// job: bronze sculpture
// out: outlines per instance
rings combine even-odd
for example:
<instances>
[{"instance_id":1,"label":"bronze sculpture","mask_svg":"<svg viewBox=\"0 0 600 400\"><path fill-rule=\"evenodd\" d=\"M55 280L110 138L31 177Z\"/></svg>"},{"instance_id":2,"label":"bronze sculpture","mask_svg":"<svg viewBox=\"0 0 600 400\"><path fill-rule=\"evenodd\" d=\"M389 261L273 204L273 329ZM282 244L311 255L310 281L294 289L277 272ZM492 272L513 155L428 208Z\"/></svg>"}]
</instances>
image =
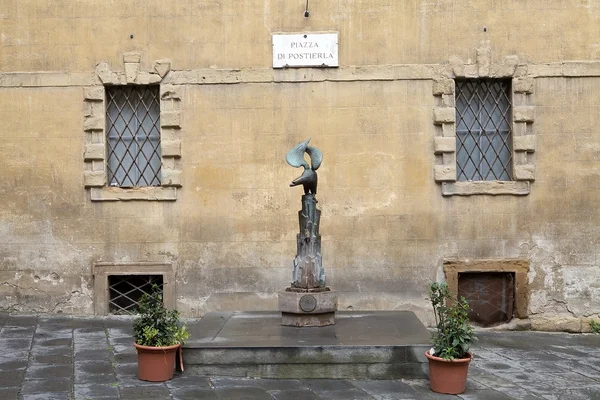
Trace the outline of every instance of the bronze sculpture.
<instances>
[{"instance_id":1,"label":"bronze sculpture","mask_svg":"<svg viewBox=\"0 0 600 400\"><path fill-rule=\"evenodd\" d=\"M316 196L317 190L317 184L318 180L316 171L321 165L323 156L321 151L315 147L307 146L311 139L311 137L305 141L300 143L292 148L286 155L286 160L288 164L294 167L304 167L304 171L301 176L295 179L290 185L292 187L302 184L306 195L310 193ZM311 162L310 167L304 158L305 151L309 155Z\"/></svg>"},{"instance_id":2,"label":"bronze sculpture","mask_svg":"<svg viewBox=\"0 0 600 400\"><path fill-rule=\"evenodd\" d=\"M297 235L297 253L293 262L293 270L291 286L279 295L279 304L282 315L282 324L294 326L324 326L334 324L334 314L337 308L337 295L325 285L325 272L322 265L321 246L321 237L319 229L321 211L317 207L317 201L316 197L318 180L316 170L320 167L323 157L319 149L309 146L310 138L295 146L287 153L286 160L289 165L304 168L302 175L291 182L289 186L303 185L302 208L298 213L300 231ZM308 154L311 161L309 165L304 158L304 153Z\"/></svg>"}]
</instances>

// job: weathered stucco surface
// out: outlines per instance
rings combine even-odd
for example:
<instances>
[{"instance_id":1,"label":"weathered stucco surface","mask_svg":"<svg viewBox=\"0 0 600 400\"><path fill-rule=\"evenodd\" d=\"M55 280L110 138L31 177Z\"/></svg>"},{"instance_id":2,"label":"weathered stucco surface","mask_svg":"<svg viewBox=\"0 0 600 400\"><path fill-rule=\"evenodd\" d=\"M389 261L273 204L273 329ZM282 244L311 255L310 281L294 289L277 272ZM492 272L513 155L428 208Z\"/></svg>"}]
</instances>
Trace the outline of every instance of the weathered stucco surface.
<instances>
[{"instance_id":1,"label":"weathered stucco surface","mask_svg":"<svg viewBox=\"0 0 600 400\"><path fill-rule=\"evenodd\" d=\"M283 161L289 147L308 137L324 154L319 186L323 256L328 285L339 291L339 309L410 309L428 323L432 318L425 296L429 281L443 278L443 259L523 259L529 261L527 311L531 328L583 331L600 310L600 212L597 206L600 189L600 5L594 2L555 0L509 1L453 1L447 0L310 2L311 18L303 18L304 1L87 1L29 2L1 0L0 13L0 309L88 314L94 313L93 263L167 262L173 264L177 308L189 317L215 310L276 310L278 292L290 283L301 191L286 186L298 173ZM492 64L515 55L532 83L535 142L535 178L528 195L443 196L441 185L434 178L434 108L438 106L433 83L456 56L471 64L482 45L490 50ZM127 74L122 55L133 51L141 54L140 71L154 71L156 60L169 60L170 68L161 82L180 89L180 157L170 161L181 172L176 201L92 201L84 180L84 154L90 138L84 131L86 89L103 86L96 65ZM271 70L271 32L338 31L340 36L340 69Z\"/></svg>"}]
</instances>

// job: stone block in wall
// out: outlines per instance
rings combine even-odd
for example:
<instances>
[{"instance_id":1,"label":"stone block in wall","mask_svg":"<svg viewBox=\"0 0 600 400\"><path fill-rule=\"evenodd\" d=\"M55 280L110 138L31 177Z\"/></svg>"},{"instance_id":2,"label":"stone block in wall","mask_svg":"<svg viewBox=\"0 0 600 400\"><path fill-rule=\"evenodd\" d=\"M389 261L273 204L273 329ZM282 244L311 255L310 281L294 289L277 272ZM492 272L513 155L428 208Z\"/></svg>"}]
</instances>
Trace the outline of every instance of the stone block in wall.
<instances>
[{"instance_id":1,"label":"stone block in wall","mask_svg":"<svg viewBox=\"0 0 600 400\"><path fill-rule=\"evenodd\" d=\"M514 167L514 178L517 180L524 180L531 181L535 180L535 166L531 164L526 164L522 165L518 165Z\"/></svg>"},{"instance_id":2,"label":"stone block in wall","mask_svg":"<svg viewBox=\"0 0 600 400\"><path fill-rule=\"evenodd\" d=\"M85 87L84 90L84 99L88 101L103 101L104 99L104 92L105 90L103 86L94 86L90 87Z\"/></svg>"},{"instance_id":3,"label":"stone block in wall","mask_svg":"<svg viewBox=\"0 0 600 400\"><path fill-rule=\"evenodd\" d=\"M454 80L450 79L442 79L440 80L434 80L433 85L433 95L439 96L442 95L454 95Z\"/></svg>"},{"instance_id":4,"label":"stone block in wall","mask_svg":"<svg viewBox=\"0 0 600 400\"><path fill-rule=\"evenodd\" d=\"M458 57L454 56L449 57L449 62L450 68L455 77L464 77L464 63L462 59Z\"/></svg>"},{"instance_id":5,"label":"stone block in wall","mask_svg":"<svg viewBox=\"0 0 600 400\"><path fill-rule=\"evenodd\" d=\"M435 181L440 182L452 181L456 181L456 165L435 165L434 168L434 177Z\"/></svg>"},{"instance_id":6,"label":"stone block in wall","mask_svg":"<svg viewBox=\"0 0 600 400\"><path fill-rule=\"evenodd\" d=\"M454 153L456 150L456 137L449 137L439 136L434 138L434 150L435 154L450 153Z\"/></svg>"},{"instance_id":7,"label":"stone block in wall","mask_svg":"<svg viewBox=\"0 0 600 400\"><path fill-rule=\"evenodd\" d=\"M173 169L163 168L161 170L161 186L168 186L181 187L182 185L181 183L182 171Z\"/></svg>"},{"instance_id":8,"label":"stone block in wall","mask_svg":"<svg viewBox=\"0 0 600 400\"><path fill-rule=\"evenodd\" d=\"M141 60L141 53L137 52L128 52L123 54L123 62L126 63L137 63L139 64Z\"/></svg>"},{"instance_id":9,"label":"stone block in wall","mask_svg":"<svg viewBox=\"0 0 600 400\"><path fill-rule=\"evenodd\" d=\"M534 152L536 147L536 137L533 135L526 135L522 136L517 136L513 137L513 149L516 151L523 151Z\"/></svg>"},{"instance_id":10,"label":"stone block in wall","mask_svg":"<svg viewBox=\"0 0 600 400\"><path fill-rule=\"evenodd\" d=\"M438 107L434 109L434 123L437 124L450 123L454 123L456 116L456 112L455 108L451 107Z\"/></svg>"},{"instance_id":11,"label":"stone block in wall","mask_svg":"<svg viewBox=\"0 0 600 400\"><path fill-rule=\"evenodd\" d=\"M533 122L534 120L534 110L535 110L533 106L518 106L513 108L513 118L514 122Z\"/></svg>"},{"instance_id":12,"label":"stone block in wall","mask_svg":"<svg viewBox=\"0 0 600 400\"><path fill-rule=\"evenodd\" d=\"M162 141L161 144L161 152L163 157L175 157L177 158L181 157L181 142L178 140L171 140L167 141Z\"/></svg>"},{"instance_id":13,"label":"stone block in wall","mask_svg":"<svg viewBox=\"0 0 600 400\"><path fill-rule=\"evenodd\" d=\"M532 78L520 78L518 79L514 79L513 82L513 91L516 93L528 93L528 94L533 92L534 83L534 79Z\"/></svg>"},{"instance_id":14,"label":"stone block in wall","mask_svg":"<svg viewBox=\"0 0 600 400\"><path fill-rule=\"evenodd\" d=\"M103 160L105 157L105 147L103 143L89 143L85 145L84 159L85 161L98 160Z\"/></svg>"},{"instance_id":15,"label":"stone block in wall","mask_svg":"<svg viewBox=\"0 0 600 400\"><path fill-rule=\"evenodd\" d=\"M104 128L104 122L105 124L104 116L94 116L93 115L85 117L84 122L83 130L86 131L103 130Z\"/></svg>"},{"instance_id":16,"label":"stone block in wall","mask_svg":"<svg viewBox=\"0 0 600 400\"><path fill-rule=\"evenodd\" d=\"M154 64L154 69L158 75L162 78L164 78L166 74L170 71L171 67L171 62L167 60L156 60Z\"/></svg>"},{"instance_id":17,"label":"stone block in wall","mask_svg":"<svg viewBox=\"0 0 600 400\"><path fill-rule=\"evenodd\" d=\"M181 100L182 96L182 86L178 85L174 85L166 84L165 85L161 85L161 100Z\"/></svg>"},{"instance_id":18,"label":"stone block in wall","mask_svg":"<svg viewBox=\"0 0 600 400\"><path fill-rule=\"evenodd\" d=\"M104 171L84 171L84 187L103 187L106 182L106 175Z\"/></svg>"},{"instance_id":19,"label":"stone block in wall","mask_svg":"<svg viewBox=\"0 0 600 400\"><path fill-rule=\"evenodd\" d=\"M139 63L126 63L124 64L126 80L128 84L136 83L137 81L138 76L140 68L140 67Z\"/></svg>"},{"instance_id":20,"label":"stone block in wall","mask_svg":"<svg viewBox=\"0 0 600 400\"><path fill-rule=\"evenodd\" d=\"M489 76L490 72L491 56L491 47L487 46L477 49L477 57L478 75L481 77L485 77Z\"/></svg>"},{"instance_id":21,"label":"stone block in wall","mask_svg":"<svg viewBox=\"0 0 600 400\"><path fill-rule=\"evenodd\" d=\"M161 82L161 78L158 74L154 73L150 73L143 71L139 72L138 72L136 80L137 85L138 84L145 85L156 84L160 82Z\"/></svg>"},{"instance_id":22,"label":"stone block in wall","mask_svg":"<svg viewBox=\"0 0 600 400\"><path fill-rule=\"evenodd\" d=\"M160 113L160 119L161 127L174 127L179 128L180 126L180 112L178 111L165 111Z\"/></svg>"}]
</instances>

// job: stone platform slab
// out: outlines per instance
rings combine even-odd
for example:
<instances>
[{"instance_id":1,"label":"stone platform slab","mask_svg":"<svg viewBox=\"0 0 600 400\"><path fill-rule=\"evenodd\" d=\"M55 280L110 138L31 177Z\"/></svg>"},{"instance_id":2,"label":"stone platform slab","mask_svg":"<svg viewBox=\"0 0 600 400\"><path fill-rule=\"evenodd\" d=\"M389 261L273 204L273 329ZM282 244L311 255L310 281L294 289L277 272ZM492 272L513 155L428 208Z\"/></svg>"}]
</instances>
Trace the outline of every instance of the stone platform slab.
<instances>
[{"instance_id":1,"label":"stone platform slab","mask_svg":"<svg viewBox=\"0 0 600 400\"><path fill-rule=\"evenodd\" d=\"M214 375L268 378L313 378L380 379L421 378L426 376L426 361L424 353L429 347L430 334L413 312L405 311L373 312L336 312L336 325L321 327L296 327L282 326L280 312L215 312L206 314L202 319L188 324L191 338L184 347L184 357L187 373L204 376Z\"/></svg>"}]
</instances>

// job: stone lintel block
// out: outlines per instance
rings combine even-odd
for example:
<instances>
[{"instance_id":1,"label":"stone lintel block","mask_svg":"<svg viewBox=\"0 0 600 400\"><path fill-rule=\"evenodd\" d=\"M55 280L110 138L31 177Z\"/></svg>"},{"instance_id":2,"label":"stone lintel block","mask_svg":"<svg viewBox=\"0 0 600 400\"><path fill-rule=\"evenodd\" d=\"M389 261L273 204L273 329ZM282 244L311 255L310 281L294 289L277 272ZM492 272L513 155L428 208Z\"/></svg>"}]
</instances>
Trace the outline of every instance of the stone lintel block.
<instances>
[{"instance_id":1,"label":"stone lintel block","mask_svg":"<svg viewBox=\"0 0 600 400\"><path fill-rule=\"evenodd\" d=\"M528 70L528 64L518 64L514 72L513 78L524 78L528 76L529 75Z\"/></svg>"},{"instance_id":2,"label":"stone lintel block","mask_svg":"<svg viewBox=\"0 0 600 400\"><path fill-rule=\"evenodd\" d=\"M182 171L173 169L163 168L161 170L161 185L164 187L182 187L181 181L182 175Z\"/></svg>"},{"instance_id":3,"label":"stone lintel block","mask_svg":"<svg viewBox=\"0 0 600 400\"><path fill-rule=\"evenodd\" d=\"M450 56L449 61L450 68L454 76L459 77L463 77L465 76L464 71L464 64L463 60L459 57L455 56Z\"/></svg>"},{"instance_id":4,"label":"stone lintel block","mask_svg":"<svg viewBox=\"0 0 600 400\"><path fill-rule=\"evenodd\" d=\"M467 64L465 65L464 66L464 77L467 78L479 78L479 71L478 64Z\"/></svg>"},{"instance_id":5,"label":"stone lintel block","mask_svg":"<svg viewBox=\"0 0 600 400\"><path fill-rule=\"evenodd\" d=\"M114 75L110 68L110 67L107 62L102 62L98 64L97 63L95 70L97 75L103 84L114 84L118 82L114 82Z\"/></svg>"},{"instance_id":6,"label":"stone lintel block","mask_svg":"<svg viewBox=\"0 0 600 400\"><path fill-rule=\"evenodd\" d=\"M84 99L87 101L103 101L104 99L104 94L105 90L104 86L94 86L90 87L85 87L84 90Z\"/></svg>"},{"instance_id":7,"label":"stone lintel block","mask_svg":"<svg viewBox=\"0 0 600 400\"><path fill-rule=\"evenodd\" d=\"M434 150L435 154L450 153L454 153L456 150L456 137L450 137L438 136L434 138Z\"/></svg>"},{"instance_id":8,"label":"stone lintel block","mask_svg":"<svg viewBox=\"0 0 600 400\"><path fill-rule=\"evenodd\" d=\"M161 85L161 100L181 100L182 96L182 90L183 90L182 86L178 85L164 84L166 85Z\"/></svg>"},{"instance_id":9,"label":"stone lintel block","mask_svg":"<svg viewBox=\"0 0 600 400\"><path fill-rule=\"evenodd\" d=\"M435 107L434 110L434 124L454 123L456 116L456 112L455 108L451 107Z\"/></svg>"},{"instance_id":10,"label":"stone lintel block","mask_svg":"<svg viewBox=\"0 0 600 400\"><path fill-rule=\"evenodd\" d=\"M106 175L104 171L84 171L84 187L103 187L106 182Z\"/></svg>"},{"instance_id":11,"label":"stone lintel block","mask_svg":"<svg viewBox=\"0 0 600 400\"><path fill-rule=\"evenodd\" d=\"M444 95L454 95L455 88L453 79L442 79L438 80L433 80L433 95L437 96Z\"/></svg>"},{"instance_id":12,"label":"stone lintel block","mask_svg":"<svg viewBox=\"0 0 600 400\"><path fill-rule=\"evenodd\" d=\"M535 110L533 106L517 106L513 108L513 122L534 122L534 112Z\"/></svg>"},{"instance_id":13,"label":"stone lintel block","mask_svg":"<svg viewBox=\"0 0 600 400\"><path fill-rule=\"evenodd\" d=\"M177 158L181 157L181 142L178 140L171 140L167 141L162 141L161 144L161 151L162 157L173 157Z\"/></svg>"},{"instance_id":14,"label":"stone lintel block","mask_svg":"<svg viewBox=\"0 0 600 400\"><path fill-rule=\"evenodd\" d=\"M514 178L519 181L535 181L535 166L532 164L525 164L523 165L516 165L514 168Z\"/></svg>"},{"instance_id":15,"label":"stone lintel block","mask_svg":"<svg viewBox=\"0 0 600 400\"><path fill-rule=\"evenodd\" d=\"M161 77L157 74L142 71L137 74L136 82L137 84L146 85L160 83L161 81Z\"/></svg>"},{"instance_id":16,"label":"stone lintel block","mask_svg":"<svg viewBox=\"0 0 600 400\"><path fill-rule=\"evenodd\" d=\"M126 80L127 84L138 83L138 76L140 67L139 63L127 63L127 62L124 64L125 68L125 72Z\"/></svg>"},{"instance_id":17,"label":"stone lintel block","mask_svg":"<svg viewBox=\"0 0 600 400\"><path fill-rule=\"evenodd\" d=\"M513 82L513 91L516 93L524 93L529 94L533 92L534 83L534 79L532 78L521 78L519 79L514 79Z\"/></svg>"},{"instance_id":18,"label":"stone lintel block","mask_svg":"<svg viewBox=\"0 0 600 400\"><path fill-rule=\"evenodd\" d=\"M170 71L171 67L171 62L168 60L156 60L154 64L154 69L157 74L162 78Z\"/></svg>"},{"instance_id":19,"label":"stone lintel block","mask_svg":"<svg viewBox=\"0 0 600 400\"><path fill-rule=\"evenodd\" d=\"M301 314L317 314L328 313L337 311L337 291L331 291L315 292L292 292L286 291L280 292L278 297L279 311L284 313ZM311 308L306 308L307 304Z\"/></svg>"},{"instance_id":20,"label":"stone lintel block","mask_svg":"<svg viewBox=\"0 0 600 400\"><path fill-rule=\"evenodd\" d=\"M83 126L84 131L100 131L104 129L104 122L105 124L104 116L95 116L91 115L84 118L84 128Z\"/></svg>"},{"instance_id":21,"label":"stone lintel block","mask_svg":"<svg viewBox=\"0 0 600 400\"><path fill-rule=\"evenodd\" d=\"M139 64L141 60L141 53L139 52L127 52L123 54L123 62L126 63L137 63Z\"/></svg>"},{"instance_id":22,"label":"stone lintel block","mask_svg":"<svg viewBox=\"0 0 600 400\"><path fill-rule=\"evenodd\" d=\"M160 113L160 119L161 127L171 127L180 128L180 112L178 111L164 111Z\"/></svg>"},{"instance_id":23,"label":"stone lintel block","mask_svg":"<svg viewBox=\"0 0 600 400\"><path fill-rule=\"evenodd\" d=\"M486 46L481 48L477 49L477 59L478 73L480 77L485 77L489 76L490 71L491 55L491 48L488 46Z\"/></svg>"},{"instance_id":24,"label":"stone lintel block","mask_svg":"<svg viewBox=\"0 0 600 400\"><path fill-rule=\"evenodd\" d=\"M436 182L441 182L456 181L456 165L434 165L434 178Z\"/></svg>"},{"instance_id":25,"label":"stone lintel block","mask_svg":"<svg viewBox=\"0 0 600 400\"><path fill-rule=\"evenodd\" d=\"M536 147L536 139L535 135L526 135L522 136L517 136L513 137L513 151L521 151L534 152Z\"/></svg>"},{"instance_id":26,"label":"stone lintel block","mask_svg":"<svg viewBox=\"0 0 600 400\"><path fill-rule=\"evenodd\" d=\"M103 160L105 157L105 148L104 143L89 143L85 145L84 159L85 161L98 160Z\"/></svg>"}]
</instances>

